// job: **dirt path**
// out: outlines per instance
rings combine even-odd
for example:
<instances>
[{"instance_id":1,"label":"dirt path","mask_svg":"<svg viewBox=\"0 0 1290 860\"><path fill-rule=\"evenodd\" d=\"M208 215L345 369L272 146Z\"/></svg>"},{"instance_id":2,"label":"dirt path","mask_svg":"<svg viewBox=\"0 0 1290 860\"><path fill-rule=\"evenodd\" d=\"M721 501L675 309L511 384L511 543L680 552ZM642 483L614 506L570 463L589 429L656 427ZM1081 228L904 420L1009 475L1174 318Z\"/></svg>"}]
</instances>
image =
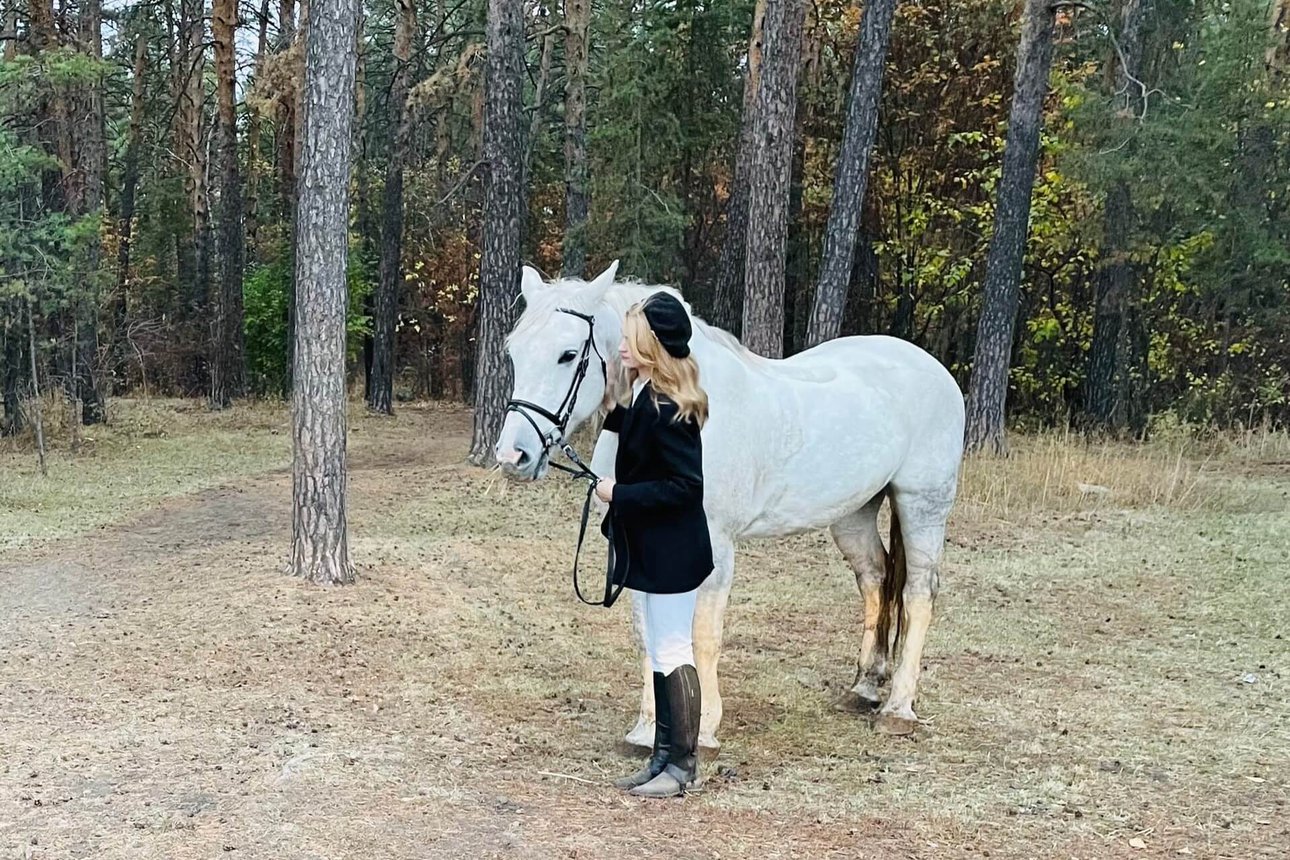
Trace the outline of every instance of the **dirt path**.
<instances>
[{"instance_id":1,"label":"dirt path","mask_svg":"<svg viewBox=\"0 0 1290 860\"><path fill-rule=\"evenodd\" d=\"M362 423L354 445L351 511L359 584L325 591L292 581L279 572L289 532L289 475L281 469L162 503L109 527L0 561L0 856L30 858L607 858L619 856L881 858L1188 856L1280 857L1289 841L1285 820L1260 824L1284 783L1265 770L1236 778L1210 802L1233 837L1213 839L1224 827L1196 820L1180 785L1160 784L1156 807L1114 812L1055 805L1019 815L1001 786L983 798L947 792L928 798L934 780L965 768L1038 796L1064 777L1056 759L1047 775L1021 762L990 764L1019 741L960 724L952 702L975 694L938 680L950 673L970 684L1021 664L987 653L931 656L929 694L946 715L919 742L882 741L855 718L828 710L829 680L844 674L850 657L850 607L827 610L849 591L844 580L834 592L793 580L763 615L754 597L736 609L730 641L727 745L707 791L682 803L639 803L603 787L606 777L633 764L609 750L629 719L634 682L623 614L579 612L566 601L567 510L577 503L571 487L507 488L456 463L468 426L461 412ZM818 543L805 541L780 549L753 548L754 563L769 568L816 564L824 574ZM1124 775L1080 775L1084 781L1118 779L1127 799L1155 779L1128 761ZM816 662L803 665L791 628L830 637L804 645ZM946 611L950 643L967 607L951 601ZM1273 732L1285 732L1285 709L1267 705ZM975 569L960 561L957 576L971 584ZM1145 831L1145 850L1128 840ZM971 785L971 771L949 785Z\"/></svg>"}]
</instances>

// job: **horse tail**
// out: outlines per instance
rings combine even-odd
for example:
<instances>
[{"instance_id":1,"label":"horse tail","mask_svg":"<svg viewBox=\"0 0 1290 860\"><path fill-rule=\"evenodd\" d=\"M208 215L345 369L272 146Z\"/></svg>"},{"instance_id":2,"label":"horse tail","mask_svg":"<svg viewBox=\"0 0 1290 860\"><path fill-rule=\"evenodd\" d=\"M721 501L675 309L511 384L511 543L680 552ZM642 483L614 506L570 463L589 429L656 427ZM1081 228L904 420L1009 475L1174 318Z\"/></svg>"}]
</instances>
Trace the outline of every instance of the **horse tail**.
<instances>
[{"instance_id":1,"label":"horse tail","mask_svg":"<svg viewBox=\"0 0 1290 860\"><path fill-rule=\"evenodd\" d=\"M886 572L882 582L878 625L876 633L877 643L884 648L889 661L894 661L904 631L903 618L903 593L907 575L906 557L899 517L894 504L890 504L891 518L889 544L889 551L885 554Z\"/></svg>"}]
</instances>

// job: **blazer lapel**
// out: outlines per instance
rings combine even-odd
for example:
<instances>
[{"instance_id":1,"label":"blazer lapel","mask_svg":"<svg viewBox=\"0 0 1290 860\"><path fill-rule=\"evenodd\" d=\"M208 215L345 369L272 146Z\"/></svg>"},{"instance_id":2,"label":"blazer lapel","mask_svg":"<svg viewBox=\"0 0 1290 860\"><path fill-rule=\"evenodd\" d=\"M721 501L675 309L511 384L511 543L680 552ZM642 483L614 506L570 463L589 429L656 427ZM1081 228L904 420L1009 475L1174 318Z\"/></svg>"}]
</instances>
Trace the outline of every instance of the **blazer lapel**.
<instances>
[{"instance_id":1,"label":"blazer lapel","mask_svg":"<svg viewBox=\"0 0 1290 860\"><path fill-rule=\"evenodd\" d=\"M629 440L631 437L632 430L644 397L649 389L648 382L634 398L631 406L624 418L622 429L620 433L620 439Z\"/></svg>"},{"instance_id":2,"label":"blazer lapel","mask_svg":"<svg viewBox=\"0 0 1290 860\"><path fill-rule=\"evenodd\" d=\"M619 436L620 441L619 446L620 467L626 467L617 475L620 479L634 471L638 464L636 453L639 444L633 435L640 409L647 408L644 404L649 387L648 382L635 397L630 408L626 412Z\"/></svg>"}]
</instances>

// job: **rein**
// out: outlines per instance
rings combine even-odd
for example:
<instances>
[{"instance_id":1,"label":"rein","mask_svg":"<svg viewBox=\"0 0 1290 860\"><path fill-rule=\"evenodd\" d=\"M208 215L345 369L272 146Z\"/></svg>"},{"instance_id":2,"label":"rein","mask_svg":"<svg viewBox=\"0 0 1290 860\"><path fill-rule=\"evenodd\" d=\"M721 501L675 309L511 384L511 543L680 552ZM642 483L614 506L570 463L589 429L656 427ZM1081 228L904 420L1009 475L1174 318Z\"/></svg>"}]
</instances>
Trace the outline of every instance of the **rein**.
<instances>
[{"instance_id":1,"label":"rein","mask_svg":"<svg viewBox=\"0 0 1290 860\"><path fill-rule=\"evenodd\" d=\"M514 412L528 421L537 434L543 446L540 456L547 458L549 465L578 479L587 481L588 485L581 516L572 574L574 590L580 601L588 605L610 607L620 595L626 583L614 584L614 557L612 536L613 514L611 508L607 516L610 527L610 542L603 599L596 601L587 599L581 590L578 576L580 557L590 517L595 489L600 478L590 469L565 436L581 387L591 365L592 353L598 359L601 373L607 386L608 382L606 362L595 342L594 316L564 308L557 308L558 312L576 317L587 323L588 333L581 348L571 384L560 404L554 412L528 401L512 399L507 402L506 413ZM572 463L572 467L551 461L550 456L552 448L557 449ZM535 415L551 423L551 428L545 432L539 427Z\"/></svg>"}]
</instances>

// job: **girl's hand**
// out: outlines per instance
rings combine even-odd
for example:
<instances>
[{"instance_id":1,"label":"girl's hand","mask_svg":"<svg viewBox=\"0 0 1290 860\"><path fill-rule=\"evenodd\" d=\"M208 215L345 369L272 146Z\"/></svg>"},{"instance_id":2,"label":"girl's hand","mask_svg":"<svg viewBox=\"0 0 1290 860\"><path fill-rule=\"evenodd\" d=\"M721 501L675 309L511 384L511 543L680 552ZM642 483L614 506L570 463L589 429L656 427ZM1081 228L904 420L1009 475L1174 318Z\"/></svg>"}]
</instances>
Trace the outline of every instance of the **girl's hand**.
<instances>
[{"instance_id":1,"label":"girl's hand","mask_svg":"<svg viewBox=\"0 0 1290 860\"><path fill-rule=\"evenodd\" d=\"M612 502L613 493L616 483L613 479L603 478L596 483L595 494L600 501L607 503Z\"/></svg>"}]
</instances>

